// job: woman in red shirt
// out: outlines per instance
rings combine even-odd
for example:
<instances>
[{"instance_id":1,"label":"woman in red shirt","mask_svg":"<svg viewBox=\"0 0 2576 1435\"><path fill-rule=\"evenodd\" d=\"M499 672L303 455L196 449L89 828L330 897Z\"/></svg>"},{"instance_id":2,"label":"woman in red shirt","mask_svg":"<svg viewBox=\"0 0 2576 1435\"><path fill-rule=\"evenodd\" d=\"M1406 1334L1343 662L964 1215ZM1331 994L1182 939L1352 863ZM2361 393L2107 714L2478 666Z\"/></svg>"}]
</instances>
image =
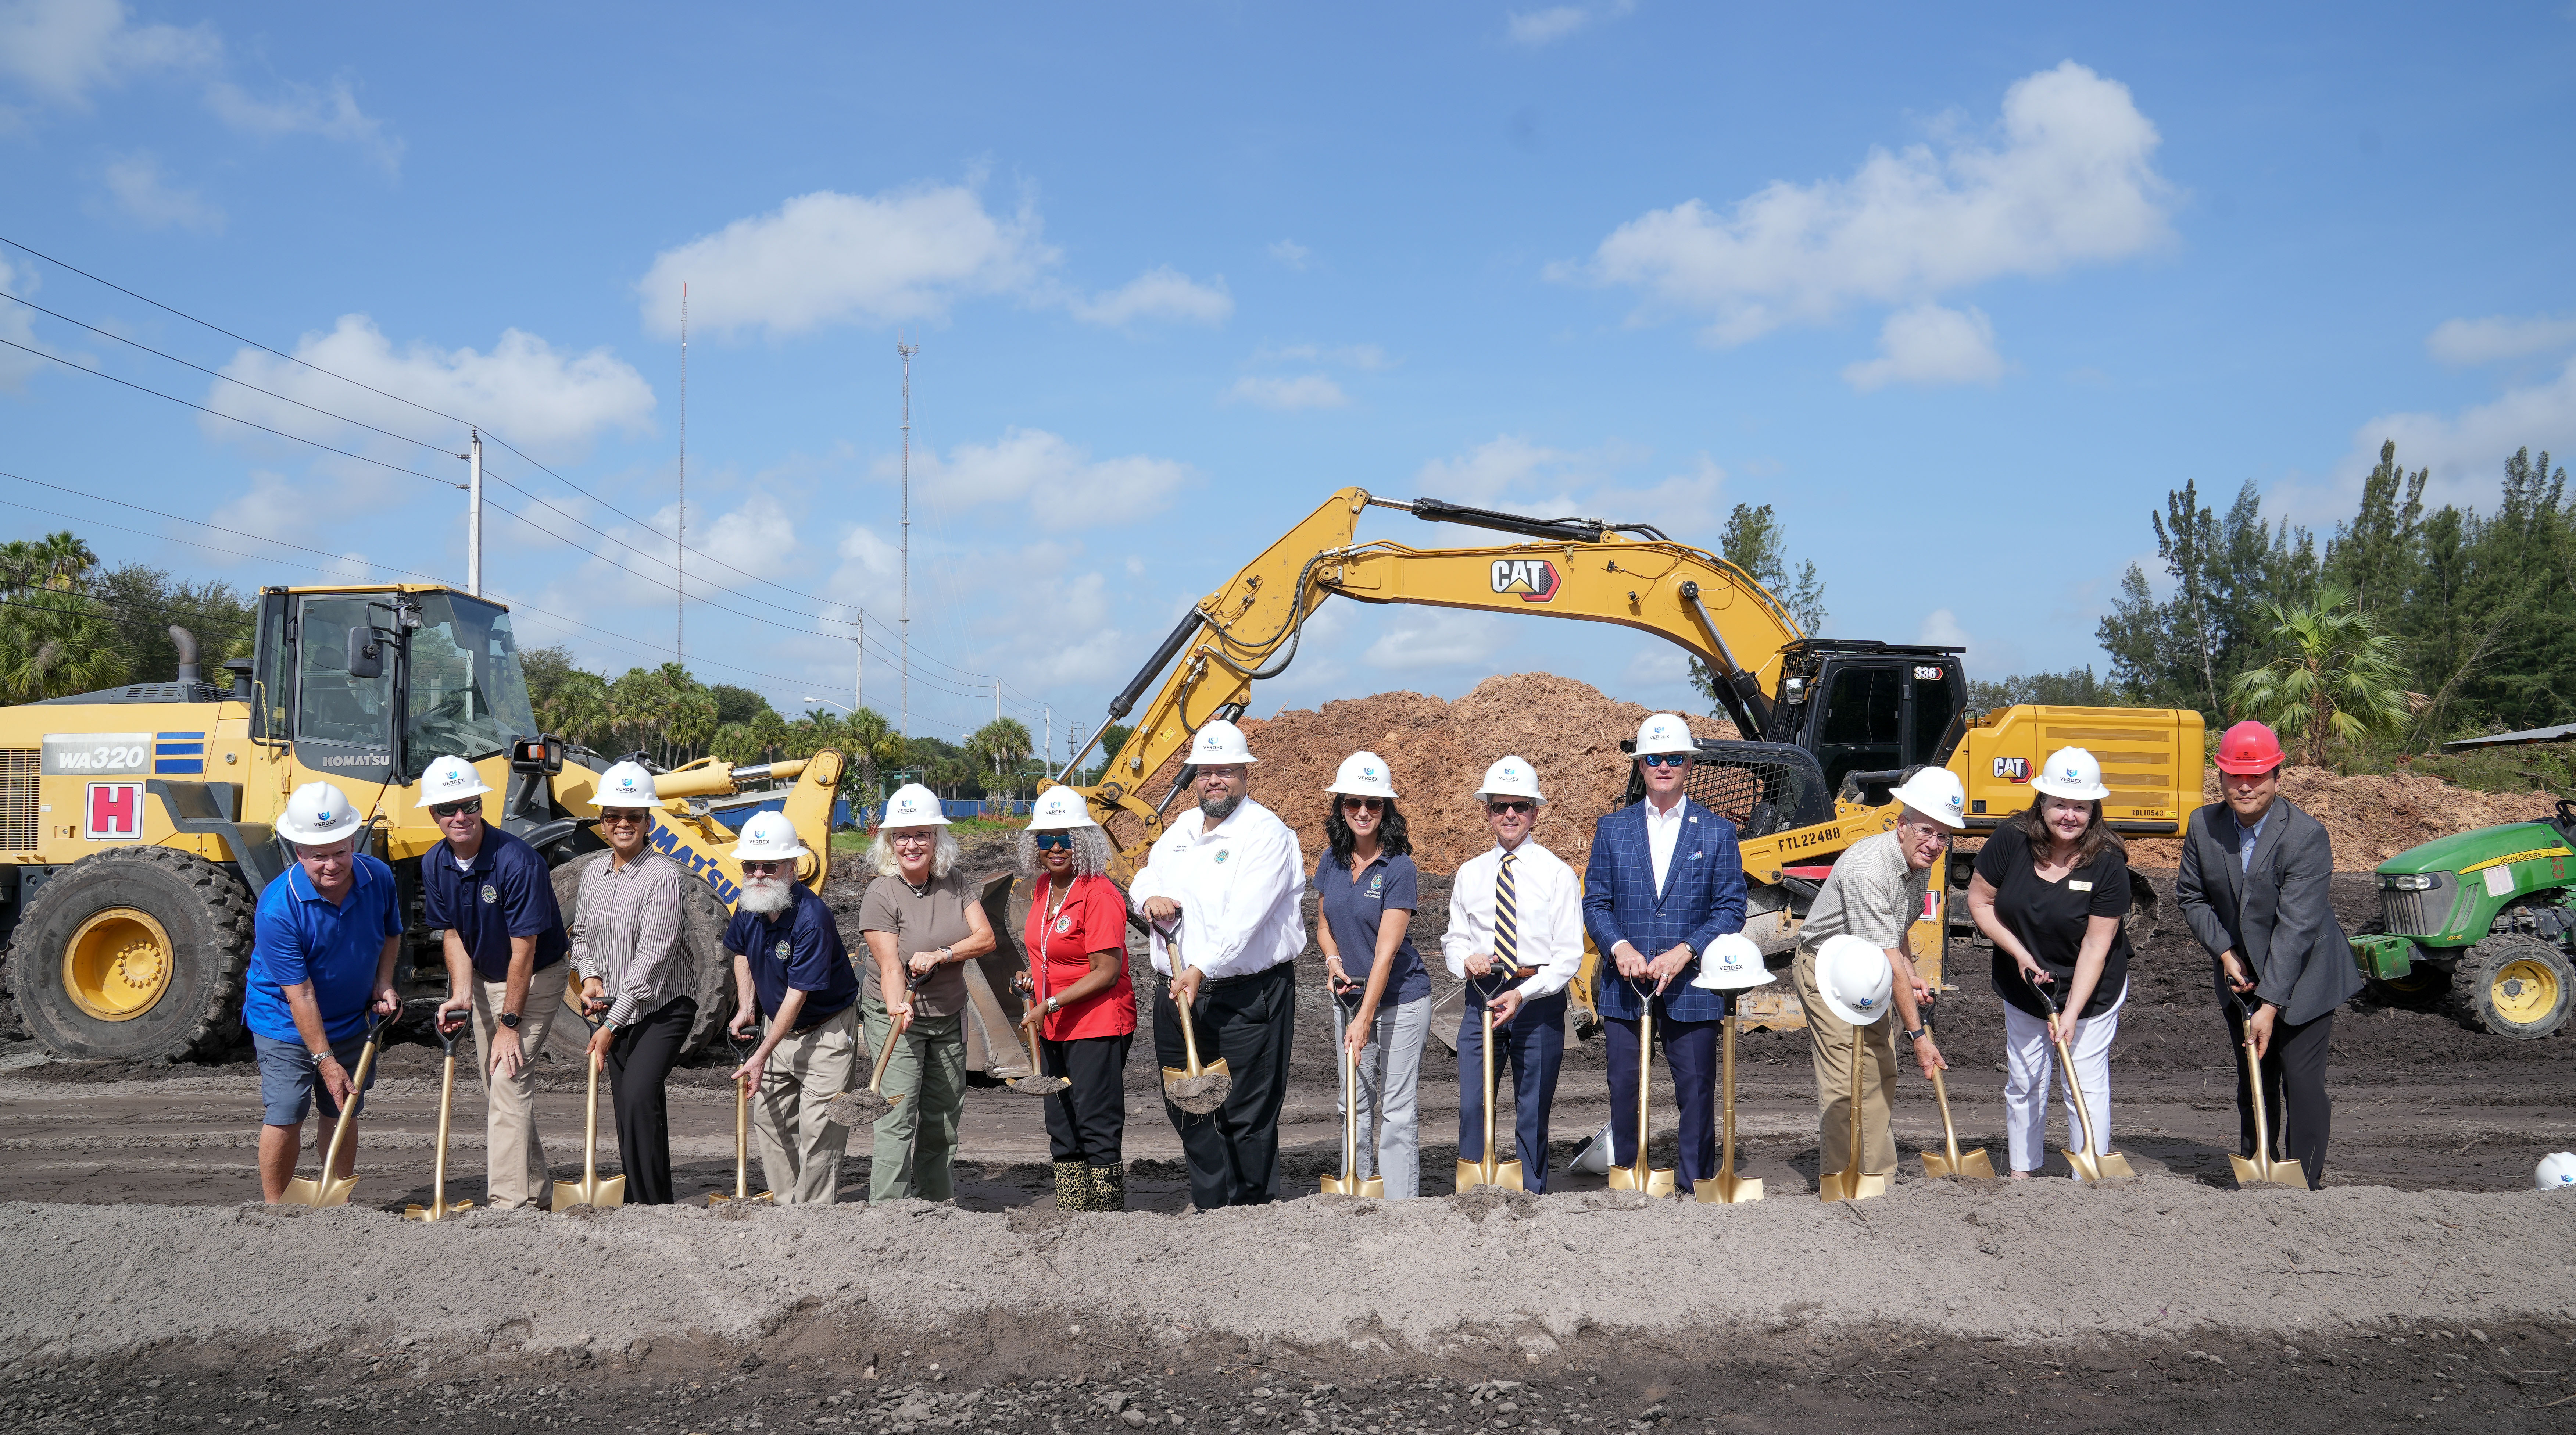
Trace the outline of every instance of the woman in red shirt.
<instances>
[{"instance_id":1,"label":"woman in red shirt","mask_svg":"<svg viewBox=\"0 0 2576 1435\"><path fill-rule=\"evenodd\" d=\"M1069 1088L1043 1098L1054 1166L1058 1210L1123 1211L1125 1200L1123 1155L1124 1071L1137 1025L1136 998L1126 963L1126 895L1105 874L1112 856L1105 833L1088 812L1084 799L1071 788L1055 787L1040 795L1018 849L1019 869L1032 880L1025 943L1033 991L1023 1025L1036 1033L1042 1072L1069 1080Z\"/></svg>"}]
</instances>

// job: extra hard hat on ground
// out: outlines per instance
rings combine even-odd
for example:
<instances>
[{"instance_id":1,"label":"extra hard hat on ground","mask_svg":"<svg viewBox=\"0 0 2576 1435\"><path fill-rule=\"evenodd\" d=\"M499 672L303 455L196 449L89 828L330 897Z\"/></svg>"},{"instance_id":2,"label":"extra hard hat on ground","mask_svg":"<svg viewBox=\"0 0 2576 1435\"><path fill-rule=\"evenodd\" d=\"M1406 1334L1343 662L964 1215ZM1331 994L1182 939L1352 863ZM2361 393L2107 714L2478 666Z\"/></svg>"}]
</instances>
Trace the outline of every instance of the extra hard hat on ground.
<instances>
[{"instance_id":1,"label":"extra hard hat on ground","mask_svg":"<svg viewBox=\"0 0 2576 1435\"><path fill-rule=\"evenodd\" d=\"M2576 1152L2561 1151L2543 1158L2537 1167L2536 1186L2540 1190L2576 1191Z\"/></svg>"},{"instance_id":2,"label":"extra hard hat on ground","mask_svg":"<svg viewBox=\"0 0 2576 1435\"><path fill-rule=\"evenodd\" d=\"M1634 755L1640 757L1652 754L1670 754L1697 755L1697 745L1685 721L1675 714L1658 713L1650 716L1642 723L1634 744Z\"/></svg>"},{"instance_id":3,"label":"extra hard hat on ground","mask_svg":"<svg viewBox=\"0 0 2576 1435\"><path fill-rule=\"evenodd\" d=\"M486 785L474 768L459 757L449 755L435 758L421 777L422 798L416 806L427 808L490 793L493 789Z\"/></svg>"},{"instance_id":4,"label":"extra hard hat on ground","mask_svg":"<svg viewBox=\"0 0 2576 1435\"><path fill-rule=\"evenodd\" d=\"M1327 792L1331 794L1381 798L1392 801L1397 795L1391 784L1391 773L1386 763L1375 753L1363 750L1353 753L1342 761Z\"/></svg>"},{"instance_id":5,"label":"extra hard hat on ground","mask_svg":"<svg viewBox=\"0 0 2576 1435\"><path fill-rule=\"evenodd\" d=\"M1089 812L1087 803L1080 793L1071 787L1056 786L1040 794L1033 805L1027 830L1034 832L1065 830L1099 825Z\"/></svg>"},{"instance_id":6,"label":"extra hard hat on ground","mask_svg":"<svg viewBox=\"0 0 2576 1435\"><path fill-rule=\"evenodd\" d=\"M1966 829L1966 795L1959 778L1946 768L1925 766L1890 793L1892 798L1935 822L1954 830Z\"/></svg>"},{"instance_id":7,"label":"extra hard hat on ground","mask_svg":"<svg viewBox=\"0 0 2576 1435\"><path fill-rule=\"evenodd\" d=\"M1211 719L1202 725L1192 737L1187 761L1194 766L1224 766L1254 763L1258 761L1250 754L1245 737L1236 725L1223 719Z\"/></svg>"},{"instance_id":8,"label":"extra hard hat on ground","mask_svg":"<svg viewBox=\"0 0 2576 1435\"><path fill-rule=\"evenodd\" d=\"M745 824L731 853L735 860L742 862L791 860L809 854L792 822L783 813L764 811L754 814Z\"/></svg>"},{"instance_id":9,"label":"extra hard hat on ground","mask_svg":"<svg viewBox=\"0 0 2576 1435\"><path fill-rule=\"evenodd\" d=\"M916 783L903 785L889 798L879 825L885 829L949 825L940 798L926 786Z\"/></svg>"},{"instance_id":10,"label":"extra hard hat on ground","mask_svg":"<svg viewBox=\"0 0 2576 1435\"><path fill-rule=\"evenodd\" d=\"M277 835L298 845L328 845L353 836L362 825L360 817L338 788L326 781L315 781L299 787L292 795L275 828Z\"/></svg>"},{"instance_id":11,"label":"extra hard hat on ground","mask_svg":"<svg viewBox=\"0 0 2576 1435\"><path fill-rule=\"evenodd\" d=\"M628 761L615 764L603 774L592 804L598 808L643 808L657 805L654 776L639 763Z\"/></svg>"},{"instance_id":12,"label":"extra hard hat on ground","mask_svg":"<svg viewBox=\"0 0 2576 1435\"><path fill-rule=\"evenodd\" d=\"M2032 779L2031 786L2042 794L2072 801L2097 801L2109 797L2110 791L2104 782L2100 762L2088 751L2080 747L2066 747L2050 755L2040 774Z\"/></svg>"},{"instance_id":13,"label":"extra hard hat on ground","mask_svg":"<svg viewBox=\"0 0 2576 1435\"><path fill-rule=\"evenodd\" d=\"M1534 769L1526 760L1514 755L1507 755L1489 766L1475 799L1481 801L1496 797L1520 797L1542 804L1546 801L1539 789Z\"/></svg>"},{"instance_id":14,"label":"extra hard hat on ground","mask_svg":"<svg viewBox=\"0 0 2576 1435\"><path fill-rule=\"evenodd\" d=\"M2221 771L2241 775L2259 775L2281 766L2286 758L2277 736L2271 728L2258 721L2246 720L2233 725L2221 737L2214 763Z\"/></svg>"},{"instance_id":15,"label":"extra hard hat on ground","mask_svg":"<svg viewBox=\"0 0 2576 1435\"><path fill-rule=\"evenodd\" d=\"M1858 1026L1871 1025L1885 1016L1892 1007L1893 970L1884 952L1863 938L1846 934L1828 938L1816 954L1815 975L1820 994L1829 1010L1848 1023Z\"/></svg>"},{"instance_id":16,"label":"extra hard hat on ground","mask_svg":"<svg viewBox=\"0 0 2576 1435\"><path fill-rule=\"evenodd\" d=\"M1766 968L1759 947L1741 932L1723 934L1711 941L1703 953L1700 970L1692 985L1703 989L1736 990L1771 983L1776 979Z\"/></svg>"}]
</instances>

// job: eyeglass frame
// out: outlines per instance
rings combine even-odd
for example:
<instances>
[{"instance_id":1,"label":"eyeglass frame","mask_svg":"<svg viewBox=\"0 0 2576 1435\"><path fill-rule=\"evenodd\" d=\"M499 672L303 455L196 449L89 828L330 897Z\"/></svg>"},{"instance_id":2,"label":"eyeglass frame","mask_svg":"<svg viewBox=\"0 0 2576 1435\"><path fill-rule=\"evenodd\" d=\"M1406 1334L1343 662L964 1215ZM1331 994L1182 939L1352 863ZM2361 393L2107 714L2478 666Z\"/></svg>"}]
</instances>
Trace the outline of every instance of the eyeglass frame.
<instances>
[{"instance_id":1,"label":"eyeglass frame","mask_svg":"<svg viewBox=\"0 0 2576 1435\"><path fill-rule=\"evenodd\" d=\"M1517 815L1534 813L1538 805L1535 801L1524 799L1494 800L1489 798L1484 805L1489 815Z\"/></svg>"},{"instance_id":2,"label":"eyeglass frame","mask_svg":"<svg viewBox=\"0 0 2576 1435\"><path fill-rule=\"evenodd\" d=\"M1344 794L1337 794L1339 807L1346 812L1355 810L1373 813L1382 813L1388 805L1388 800L1378 797Z\"/></svg>"},{"instance_id":3,"label":"eyeglass frame","mask_svg":"<svg viewBox=\"0 0 2576 1435\"><path fill-rule=\"evenodd\" d=\"M460 816L471 810L479 816L482 805L481 796L477 796L448 803L433 805L428 809L433 820L442 822L451 817Z\"/></svg>"},{"instance_id":4,"label":"eyeglass frame","mask_svg":"<svg viewBox=\"0 0 2576 1435\"><path fill-rule=\"evenodd\" d=\"M1681 766L1688 767L1694 760L1694 755L1682 753L1639 754L1638 761L1649 767Z\"/></svg>"},{"instance_id":5,"label":"eyeglass frame","mask_svg":"<svg viewBox=\"0 0 2576 1435\"><path fill-rule=\"evenodd\" d=\"M1075 844L1073 834L1068 831L1031 833L1033 846L1040 851L1071 851Z\"/></svg>"}]
</instances>

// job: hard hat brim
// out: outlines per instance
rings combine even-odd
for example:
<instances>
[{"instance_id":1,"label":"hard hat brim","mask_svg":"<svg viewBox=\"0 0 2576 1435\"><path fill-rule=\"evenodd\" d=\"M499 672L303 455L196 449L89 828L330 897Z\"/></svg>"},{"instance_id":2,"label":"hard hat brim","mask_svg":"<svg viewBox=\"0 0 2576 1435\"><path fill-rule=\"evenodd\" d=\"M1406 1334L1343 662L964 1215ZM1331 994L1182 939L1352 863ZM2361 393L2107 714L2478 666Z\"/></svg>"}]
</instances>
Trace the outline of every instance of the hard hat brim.
<instances>
[{"instance_id":1,"label":"hard hat brim","mask_svg":"<svg viewBox=\"0 0 2576 1435\"><path fill-rule=\"evenodd\" d=\"M1101 825L1085 811L1079 811L1064 815L1042 814L1032 817L1025 830L1034 832L1076 830L1086 828L1098 829Z\"/></svg>"},{"instance_id":2,"label":"hard hat brim","mask_svg":"<svg viewBox=\"0 0 2576 1435\"><path fill-rule=\"evenodd\" d=\"M338 842L357 834L366 824L353 813L347 822L320 829L301 828L282 814L275 827L275 834L283 840L299 845L320 845Z\"/></svg>"},{"instance_id":3,"label":"hard hat brim","mask_svg":"<svg viewBox=\"0 0 2576 1435\"><path fill-rule=\"evenodd\" d=\"M1374 797L1389 801L1396 800L1397 795L1391 786L1344 785L1336 781L1324 789L1328 795L1338 795Z\"/></svg>"},{"instance_id":4,"label":"hard hat brim","mask_svg":"<svg viewBox=\"0 0 2576 1435\"><path fill-rule=\"evenodd\" d=\"M738 863L745 861L782 861L812 855L810 850L803 845L800 838L799 844L789 851L777 851L747 852L742 849L748 844L736 843L727 854Z\"/></svg>"},{"instance_id":5,"label":"hard hat brim","mask_svg":"<svg viewBox=\"0 0 2576 1435\"><path fill-rule=\"evenodd\" d=\"M414 806L419 810L475 796L489 795L496 790L482 782L478 772L475 787L470 791L452 791L440 796L429 795L424 784L424 797Z\"/></svg>"},{"instance_id":6,"label":"hard hat brim","mask_svg":"<svg viewBox=\"0 0 2576 1435\"><path fill-rule=\"evenodd\" d=\"M2071 801L2100 801L2109 799L2110 789L2105 785L2083 787L2067 784L2052 783L2043 778L2033 778L2030 784L2033 790L2043 795Z\"/></svg>"},{"instance_id":7,"label":"hard hat brim","mask_svg":"<svg viewBox=\"0 0 2576 1435\"><path fill-rule=\"evenodd\" d=\"M1827 1008L1836 1016L1849 1025L1858 1026L1873 1025L1886 1017L1893 1008L1892 1002L1882 1007L1874 1013L1865 1013L1844 1004L1823 988L1820 981L1819 994Z\"/></svg>"},{"instance_id":8,"label":"hard hat brim","mask_svg":"<svg viewBox=\"0 0 2576 1435\"><path fill-rule=\"evenodd\" d=\"M1709 965L1703 958L1702 971L1691 984L1697 988L1709 990L1744 990L1776 982L1776 976L1765 967L1759 966L1731 975L1722 968Z\"/></svg>"},{"instance_id":9,"label":"hard hat brim","mask_svg":"<svg viewBox=\"0 0 2576 1435\"><path fill-rule=\"evenodd\" d=\"M1548 804L1549 799L1537 792L1525 791L1493 790L1477 792L1471 796L1470 801L1480 806L1495 798L1516 798L1531 801L1543 806Z\"/></svg>"}]
</instances>

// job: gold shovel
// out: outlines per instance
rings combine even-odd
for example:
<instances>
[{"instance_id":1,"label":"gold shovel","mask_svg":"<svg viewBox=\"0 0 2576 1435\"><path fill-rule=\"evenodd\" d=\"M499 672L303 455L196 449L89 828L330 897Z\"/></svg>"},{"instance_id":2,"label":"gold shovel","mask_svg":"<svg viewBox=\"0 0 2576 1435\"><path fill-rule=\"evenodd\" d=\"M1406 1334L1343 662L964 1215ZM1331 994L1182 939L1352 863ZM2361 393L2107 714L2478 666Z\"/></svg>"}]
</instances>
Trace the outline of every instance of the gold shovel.
<instances>
[{"instance_id":1,"label":"gold shovel","mask_svg":"<svg viewBox=\"0 0 2576 1435\"><path fill-rule=\"evenodd\" d=\"M2081 1149L2068 1148L2065 1154L2078 1179L2089 1183L2109 1177L2133 1177L2135 1173L2123 1154L2115 1151L2094 1155L2095 1139L2090 1123L2089 1103L2077 1082L2069 1045L2063 1041L2053 1041L2063 1077L2077 1116ZM2053 1016L2062 1014L2062 1008L2051 991L2034 982L2028 983L2041 997Z\"/></svg>"},{"instance_id":2,"label":"gold shovel","mask_svg":"<svg viewBox=\"0 0 2576 1435\"><path fill-rule=\"evenodd\" d=\"M580 1204L603 1209L623 1206L625 1176L603 1179L597 1175L598 1089L605 1056L588 1052L590 1069L586 1102L584 1176L580 1182L555 1182L552 1186L551 1209L561 1212ZM583 1015L585 1026L597 1031Z\"/></svg>"},{"instance_id":3,"label":"gold shovel","mask_svg":"<svg viewBox=\"0 0 2576 1435\"><path fill-rule=\"evenodd\" d=\"M1649 1098L1652 1059L1652 993L1643 993L1641 1014L1637 1106L1638 1133L1634 1164L1630 1167L1611 1166L1607 1172L1609 1189L1616 1191L1640 1191L1650 1197L1671 1196L1676 1189L1673 1170L1666 1168L1651 1168L1648 1163Z\"/></svg>"},{"instance_id":4,"label":"gold shovel","mask_svg":"<svg viewBox=\"0 0 2576 1435\"><path fill-rule=\"evenodd\" d=\"M1864 1027L1854 1026L1852 1039L1851 1066L1849 1160L1844 1172L1819 1174L1819 1197L1826 1202L1866 1199L1886 1195L1888 1188L1888 1176L1864 1174L1861 1168L1864 1143L1863 1126L1863 1082L1862 1063L1866 1056L1863 1044Z\"/></svg>"},{"instance_id":5,"label":"gold shovel","mask_svg":"<svg viewBox=\"0 0 2576 1435\"><path fill-rule=\"evenodd\" d=\"M1343 1068L1343 1104L1345 1115L1344 1160L1340 1177L1328 1175L1321 1178L1320 1191L1326 1194L1354 1195L1369 1198L1384 1198L1383 1176L1356 1178L1356 1074L1357 1054L1349 1051L1346 1043L1347 1029L1345 1016L1336 1043L1343 1046L1345 1057ZM1337 996L1335 1002L1337 1015L1344 1011Z\"/></svg>"},{"instance_id":6,"label":"gold shovel","mask_svg":"<svg viewBox=\"0 0 2576 1435\"><path fill-rule=\"evenodd\" d=\"M353 1077L349 1099L343 1101L319 1177L292 1179L279 1202L314 1207L345 1206L356 1183L355 1175L343 1178L333 1176L349 1132L384 1032L392 1023L392 1017L379 1020L371 1029Z\"/></svg>"},{"instance_id":7,"label":"gold shovel","mask_svg":"<svg viewBox=\"0 0 2576 1435\"><path fill-rule=\"evenodd\" d=\"M1480 1161L1458 1160L1454 1187L1461 1193L1480 1185L1524 1189L1523 1166L1519 1160L1499 1161L1495 1135L1495 1110L1497 1098L1494 1058L1495 1027L1489 998L1482 1008L1482 1078L1484 1097L1484 1135L1483 1156Z\"/></svg>"},{"instance_id":8,"label":"gold shovel","mask_svg":"<svg viewBox=\"0 0 2576 1435\"><path fill-rule=\"evenodd\" d=\"M2273 1158L2260 1065L2250 1030L2250 1018L2241 1003L2230 999L2245 1039L2240 1045L2251 1090L2257 1149L2255 1157L2230 1156L2239 1187L2252 1183L2268 1183L2307 1189L2308 1183L2302 1164L2295 1160L2277 1160ZM2285 1121L2282 1137L2286 1146L2287 1133Z\"/></svg>"},{"instance_id":9,"label":"gold shovel","mask_svg":"<svg viewBox=\"0 0 2576 1435\"><path fill-rule=\"evenodd\" d=\"M461 1018L453 1032L441 1027L438 1032L444 1052L444 1066L438 1117L432 1203L427 1206L408 1204L404 1213L406 1220L437 1221L470 1209L474 1203L468 1200L447 1204L444 1193L452 1100L457 1064L456 1046L466 1025Z\"/></svg>"},{"instance_id":10,"label":"gold shovel","mask_svg":"<svg viewBox=\"0 0 2576 1435\"><path fill-rule=\"evenodd\" d=\"M1939 1105L1944 1131L1945 1155L1926 1151L1920 1154L1926 1176L1932 1178L1970 1177L1995 1180L1996 1175L1987 1152L1983 1147L1971 1148L1963 1152L1956 1132L1942 1071L1936 1067L1929 1071ZM1928 1032L1932 1026L1932 1013L1927 1009L1923 1014L1924 1029Z\"/></svg>"},{"instance_id":11,"label":"gold shovel","mask_svg":"<svg viewBox=\"0 0 2576 1435\"><path fill-rule=\"evenodd\" d=\"M748 1189L748 1151L750 1083L746 1080L736 1080L734 1084L737 1096L736 1143L737 1168L735 1189L732 1194L710 1193L706 1203L710 1209L725 1204L774 1203L774 1196L769 1190L751 1194ZM749 1043L734 1043L728 1031L728 1038L738 1066L748 1053Z\"/></svg>"},{"instance_id":12,"label":"gold shovel","mask_svg":"<svg viewBox=\"0 0 2576 1435\"><path fill-rule=\"evenodd\" d=\"M1220 1109L1231 1094L1231 1073L1223 1056L1202 1065L1197 1050L1189 1001L1174 999L1184 1042L1187 1065L1183 1068L1162 1067L1166 1099L1189 1115L1207 1115ZM1187 971L1176 928L1166 935L1166 944L1176 980Z\"/></svg>"},{"instance_id":13,"label":"gold shovel","mask_svg":"<svg viewBox=\"0 0 2576 1435\"><path fill-rule=\"evenodd\" d=\"M1733 1173L1736 1154L1735 1126L1736 1108L1736 1041L1739 1018L1731 1012L1724 1018L1722 1041L1721 1111L1722 1115L1721 1165L1715 1176L1695 1183L1694 1198L1700 1203L1747 1203L1764 1199L1764 1181L1760 1178L1740 1178Z\"/></svg>"}]
</instances>

